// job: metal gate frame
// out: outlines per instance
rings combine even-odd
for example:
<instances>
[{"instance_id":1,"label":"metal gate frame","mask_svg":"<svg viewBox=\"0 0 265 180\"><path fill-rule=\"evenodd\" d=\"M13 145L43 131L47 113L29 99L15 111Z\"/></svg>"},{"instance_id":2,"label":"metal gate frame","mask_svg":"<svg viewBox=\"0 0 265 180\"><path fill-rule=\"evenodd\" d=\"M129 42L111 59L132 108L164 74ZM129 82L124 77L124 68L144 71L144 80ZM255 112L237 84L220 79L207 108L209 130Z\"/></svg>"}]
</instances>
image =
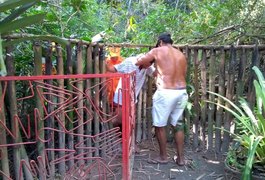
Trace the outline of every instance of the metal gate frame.
<instances>
[{"instance_id":1,"label":"metal gate frame","mask_svg":"<svg viewBox=\"0 0 265 180\"><path fill-rule=\"evenodd\" d=\"M6 94L8 82L15 81L28 81L31 85L35 82L47 80L55 80L64 79L80 81L89 79L102 78L107 78L120 77L122 80L122 104L123 102L122 111L122 155L122 180L130 180L132 176L132 172L134 156L135 124L135 98L134 94L135 80L135 73L134 73L122 74L118 73L110 74L89 74L67 75L53 75L31 76L14 76L0 77L0 81L3 87L0 99L0 111L2 114L4 107L4 99ZM41 164L41 162L45 161L43 157L39 156L35 159L31 159L28 165L24 159L20 163L20 178L23 179L23 167L26 167L32 175L33 177L37 177L43 179L47 179L49 170L49 162L47 166ZM31 142L16 142L9 144L0 144L0 151L3 147L8 148L15 148L18 146L29 144L36 144L36 146L38 142L44 143L46 139L42 140L38 137L39 132L35 129L36 133L35 141ZM19 118L19 115L17 115L17 121L20 125L21 131L25 135L29 135L32 127L28 125L23 125ZM11 127L10 129L3 123L1 118L0 120L0 125L7 133L9 138L14 138L13 134L17 134L17 132L12 132ZM44 149L44 152L48 151L52 151L55 153L58 151L64 151L69 153L69 154L73 153L73 150L65 148L66 149ZM103 167L99 165L99 164L105 161L102 157L91 157L91 159L96 159L97 161L98 168ZM80 179L85 179L85 175L89 173L89 171L94 167L90 167L82 174L84 175L80 174ZM7 176L4 172L0 170L0 174L7 179L13 179ZM105 171L111 171L107 163L103 163L103 166L106 168ZM70 171L77 171L70 168L67 169L69 170L65 172L65 176L69 176ZM74 166L78 166L79 160L76 160ZM116 133L116 129L109 131ZM60 161L60 157L59 159L55 160L55 163ZM85 96L84 92L78 92L83 94L81 96ZM34 94L30 97L24 97L26 98L30 98L34 96ZM83 137L87 137L89 136L84 134ZM92 148L88 151L93 151L93 146ZM103 178L104 179L108 178L105 175ZM88 160L84 157L83 161ZM37 129L37 124L34 125ZM83 148L89 148L88 146ZM67 158L63 160L67 161ZM114 178L116 179L115 173ZM78 159L78 154L76 157ZM35 121L37 123L36 118ZM105 136L108 134L104 134Z\"/></svg>"}]
</instances>

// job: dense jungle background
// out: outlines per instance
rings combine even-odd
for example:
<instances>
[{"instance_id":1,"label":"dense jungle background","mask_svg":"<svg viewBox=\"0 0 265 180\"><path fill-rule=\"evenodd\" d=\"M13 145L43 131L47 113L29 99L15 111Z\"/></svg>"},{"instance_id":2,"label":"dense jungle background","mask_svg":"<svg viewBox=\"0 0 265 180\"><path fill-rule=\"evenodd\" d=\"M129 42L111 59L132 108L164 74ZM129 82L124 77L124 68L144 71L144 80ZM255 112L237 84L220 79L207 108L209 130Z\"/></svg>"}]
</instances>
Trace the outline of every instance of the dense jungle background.
<instances>
[{"instance_id":1,"label":"dense jungle background","mask_svg":"<svg viewBox=\"0 0 265 180\"><path fill-rule=\"evenodd\" d=\"M235 0L233 1L221 0L128 0L41 0L34 6L26 11L22 16L15 18L21 18L27 16L33 16L39 14L45 14L44 20L40 23L37 23L22 29L17 29L12 33L25 33L43 35L53 35L65 38L80 38L84 40L90 41L93 36L102 31L106 31L106 34L104 42L148 44L153 44L158 34L165 31L171 32L176 44L244 44L263 43L265 38L264 31L264 10L265 2L262 0ZM3 19L9 15L14 9L0 13L0 18Z\"/></svg>"},{"instance_id":2,"label":"dense jungle background","mask_svg":"<svg viewBox=\"0 0 265 180\"><path fill-rule=\"evenodd\" d=\"M265 2L262 0L236 0L232 1L222 0L119 0L33 0L25 0L19 1L25 4L18 9L14 4L15 0L6 1L0 0L6 4L10 4L7 9L5 6L1 8L1 15L0 30L2 38L12 34L12 36L24 34L29 34L35 39L34 35L53 41L57 38L81 39L90 42L93 36L103 31L105 35L102 42L109 43L155 44L156 37L162 32L170 32L175 44L197 44L217 45L263 44L265 36L264 31L265 26L264 23ZM19 72L20 75L30 73L32 68L27 59L32 56L31 49L27 43L20 43L15 49L14 53L19 55L18 59L23 67L28 66L29 71ZM121 52L124 57L131 55L130 52L125 51ZM7 43L3 42L3 48Z\"/></svg>"}]
</instances>

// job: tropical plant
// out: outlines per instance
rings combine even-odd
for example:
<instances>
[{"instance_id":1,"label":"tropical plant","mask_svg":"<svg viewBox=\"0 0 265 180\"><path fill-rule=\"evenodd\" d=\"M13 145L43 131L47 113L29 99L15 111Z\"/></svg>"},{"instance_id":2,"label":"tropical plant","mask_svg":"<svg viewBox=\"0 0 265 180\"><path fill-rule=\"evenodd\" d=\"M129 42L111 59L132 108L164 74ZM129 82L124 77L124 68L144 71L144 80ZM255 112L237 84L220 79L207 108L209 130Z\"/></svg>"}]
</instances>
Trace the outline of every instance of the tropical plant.
<instances>
[{"instance_id":1,"label":"tropical plant","mask_svg":"<svg viewBox=\"0 0 265 180\"><path fill-rule=\"evenodd\" d=\"M230 100L218 94L213 92L208 92L221 98L226 102L227 102L231 105L231 109L221 104L215 103L216 105L220 106L230 113L235 117L237 129L235 133L231 133L235 141L240 144L234 147L235 148L230 148L229 157L227 158L229 165L233 164L239 170L243 171L242 179L247 180L251 179L252 171L253 167L256 166L262 167L264 170L265 162L265 81L262 72L255 65L252 69L254 70L257 76L257 80L254 80L253 84L254 82L256 100L255 107L251 108L248 103L244 98L239 98L239 105L237 105ZM206 101L210 103L214 103L215 102Z\"/></svg>"},{"instance_id":2,"label":"tropical plant","mask_svg":"<svg viewBox=\"0 0 265 180\"><path fill-rule=\"evenodd\" d=\"M19 0L21 1L14 0L10 0L8 1L4 1L4 2L0 4L0 10L1 12L5 12L6 16L3 18L1 15L0 27L0 74L1 76L5 76L7 74L5 64L3 58L2 38L1 37L4 34L6 34L18 29L28 26L35 23L39 22L44 18L45 14L36 14L31 16L21 17L22 14L28 9L34 5L39 1L33 0ZM12 13L8 14L12 9Z\"/></svg>"}]
</instances>

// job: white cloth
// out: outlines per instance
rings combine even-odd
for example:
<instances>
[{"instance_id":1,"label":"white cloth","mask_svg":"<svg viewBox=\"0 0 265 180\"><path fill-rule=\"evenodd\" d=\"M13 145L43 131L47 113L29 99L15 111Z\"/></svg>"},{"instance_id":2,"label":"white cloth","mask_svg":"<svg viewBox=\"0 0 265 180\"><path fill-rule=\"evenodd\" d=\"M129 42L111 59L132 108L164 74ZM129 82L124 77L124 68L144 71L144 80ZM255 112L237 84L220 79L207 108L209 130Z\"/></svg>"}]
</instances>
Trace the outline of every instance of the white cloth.
<instances>
[{"instance_id":1,"label":"white cloth","mask_svg":"<svg viewBox=\"0 0 265 180\"><path fill-rule=\"evenodd\" d=\"M143 85L144 85L146 75L147 75L151 76L155 70L154 66L150 66L149 68L139 70L139 67L134 64L137 62L137 57L130 57L128 58L127 58L122 62L120 64L114 65L115 69L120 73L130 73L134 71L136 71L136 77L135 82L136 80L135 91L135 97L137 98ZM118 104L122 105L122 97L121 93L122 83L121 78L115 91L113 101Z\"/></svg>"},{"instance_id":2,"label":"white cloth","mask_svg":"<svg viewBox=\"0 0 265 180\"><path fill-rule=\"evenodd\" d=\"M165 89L158 89L153 96L153 103L152 112L153 122L153 126L158 127L162 127L167 126L168 122L169 119L171 124L171 125L176 126L181 119L186 105L188 101L188 97L186 89L181 90Z\"/></svg>"}]
</instances>

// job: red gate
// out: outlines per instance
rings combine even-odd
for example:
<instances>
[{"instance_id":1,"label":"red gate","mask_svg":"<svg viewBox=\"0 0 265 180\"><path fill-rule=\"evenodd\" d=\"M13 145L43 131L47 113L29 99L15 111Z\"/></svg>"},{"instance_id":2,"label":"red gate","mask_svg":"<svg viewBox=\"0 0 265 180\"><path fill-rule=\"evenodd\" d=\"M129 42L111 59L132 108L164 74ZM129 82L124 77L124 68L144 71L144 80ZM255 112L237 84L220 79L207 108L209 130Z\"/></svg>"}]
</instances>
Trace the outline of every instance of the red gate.
<instances>
[{"instance_id":1,"label":"red gate","mask_svg":"<svg viewBox=\"0 0 265 180\"><path fill-rule=\"evenodd\" d=\"M0 139L1 159L7 156L9 160L8 166L14 168L12 172L1 169L0 173L6 179L76 179L130 179L132 170L133 162L135 115L135 98L134 94L135 80L134 73L128 74L116 74L59 75L45 76L19 77L9 76L0 78L1 85L0 104ZM122 80L122 132L119 127L113 127L111 122L117 115L113 103L107 102L107 86L112 85L111 77L120 77Z\"/></svg>"}]
</instances>

